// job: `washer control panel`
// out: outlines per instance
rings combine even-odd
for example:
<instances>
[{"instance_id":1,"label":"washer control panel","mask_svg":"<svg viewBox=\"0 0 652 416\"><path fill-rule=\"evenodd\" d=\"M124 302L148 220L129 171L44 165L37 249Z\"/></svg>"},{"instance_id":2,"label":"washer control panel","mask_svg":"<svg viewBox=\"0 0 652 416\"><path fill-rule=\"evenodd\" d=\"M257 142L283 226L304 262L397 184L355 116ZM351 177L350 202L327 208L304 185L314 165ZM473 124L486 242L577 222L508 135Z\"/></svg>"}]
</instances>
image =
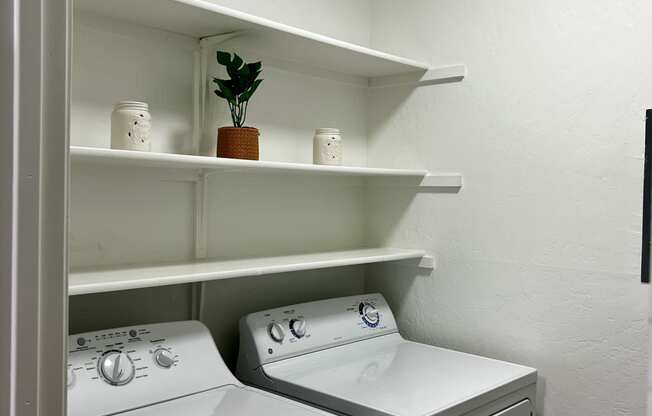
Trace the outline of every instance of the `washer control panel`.
<instances>
[{"instance_id":1,"label":"washer control panel","mask_svg":"<svg viewBox=\"0 0 652 416\"><path fill-rule=\"evenodd\" d=\"M241 344L239 361L238 365L256 366L302 354L385 334L397 332L396 322L387 303L381 294L364 295L333 299L294 305L258 312L243 317L240 322Z\"/></svg>"},{"instance_id":2,"label":"washer control panel","mask_svg":"<svg viewBox=\"0 0 652 416\"><path fill-rule=\"evenodd\" d=\"M73 335L69 337L67 380L68 390L68 416L92 416L116 413L227 384L237 383L223 362L208 331L203 324L195 321L178 322L135 326Z\"/></svg>"}]
</instances>

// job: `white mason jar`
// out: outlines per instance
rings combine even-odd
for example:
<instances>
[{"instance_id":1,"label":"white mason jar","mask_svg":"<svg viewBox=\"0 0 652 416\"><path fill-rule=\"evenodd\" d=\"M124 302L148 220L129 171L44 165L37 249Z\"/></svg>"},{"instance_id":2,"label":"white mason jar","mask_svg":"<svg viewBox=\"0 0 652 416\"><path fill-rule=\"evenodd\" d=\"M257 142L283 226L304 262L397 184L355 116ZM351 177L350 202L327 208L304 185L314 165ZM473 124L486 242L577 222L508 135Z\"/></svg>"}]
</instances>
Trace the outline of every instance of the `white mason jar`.
<instances>
[{"instance_id":1,"label":"white mason jar","mask_svg":"<svg viewBox=\"0 0 652 416\"><path fill-rule=\"evenodd\" d=\"M111 117L111 149L118 149L127 150L150 151L151 145L150 141L151 119L147 103L132 101L122 101L115 104Z\"/></svg>"},{"instance_id":2,"label":"white mason jar","mask_svg":"<svg viewBox=\"0 0 652 416\"><path fill-rule=\"evenodd\" d=\"M327 165L341 165L342 161L342 142L340 130L335 128L320 128L315 131L313 146L313 160L314 164Z\"/></svg>"}]
</instances>

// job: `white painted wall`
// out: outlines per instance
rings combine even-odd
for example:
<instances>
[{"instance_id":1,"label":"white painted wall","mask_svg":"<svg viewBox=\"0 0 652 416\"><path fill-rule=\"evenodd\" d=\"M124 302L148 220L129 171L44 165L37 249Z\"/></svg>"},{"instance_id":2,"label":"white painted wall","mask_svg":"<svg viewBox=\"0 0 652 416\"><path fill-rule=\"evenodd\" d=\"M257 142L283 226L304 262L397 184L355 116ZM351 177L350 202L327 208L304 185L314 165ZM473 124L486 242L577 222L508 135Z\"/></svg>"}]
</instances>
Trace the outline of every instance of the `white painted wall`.
<instances>
[{"instance_id":1,"label":"white painted wall","mask_svg":"<svg viewBox=\"0 0 652 416\"><path fill-rule=\"evenodd\" d=\"M441 267L430 275L411 275L404 269L374 266L367 275L367 289L383 291L398 314L400 328L408 338L535 366L540 370L538 415L645 415L647 352L647 289L639 283L644 107L652 105L651 36L652 3L644 1L579 0L523 1L450 0L397 2L382 0L373 3L372 45L439 64L466 62L470 76L462 83L411 89L375 90L370 98L369 165L417 167L464 173L464 186L459 194L370 191L368 202L368 235L371 242L429 249L438 255Z\"/></svg>"}]
</instances>

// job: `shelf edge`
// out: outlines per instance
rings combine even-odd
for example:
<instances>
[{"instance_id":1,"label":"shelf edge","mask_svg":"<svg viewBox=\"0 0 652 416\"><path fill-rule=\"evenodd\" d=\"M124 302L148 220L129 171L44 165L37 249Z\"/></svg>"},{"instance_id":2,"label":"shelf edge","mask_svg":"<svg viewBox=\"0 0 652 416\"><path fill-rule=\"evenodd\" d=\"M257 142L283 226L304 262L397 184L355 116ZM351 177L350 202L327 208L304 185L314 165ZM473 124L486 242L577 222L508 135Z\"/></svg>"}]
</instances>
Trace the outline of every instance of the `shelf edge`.
<instances>
[{"instance_id":1,"label":"shelf edge","mask_svg":"<svg viewBox=\"0 0 652 416\"><path fill-rule=\"evenodd\" d=\"M333 166L286 162L266 161L250 161L233 159L215 158L206 156L184 155L165 153L145 152L76 146L70 146L71 160L111 164L128 164L138 166L139 161L145 167L162 167L194 169L203 169L216 172L223 170L262 171L275 171L279 173L296 172L308 174L331 174L343 176L394 177L413 177L417 178L424 177L428 174L425 170L378 168L351 166Z\"/></svg>"},{"instance_id":2,"label":"shelf edge","mask_svg":"<svg viewBox=\"0 0 652 416\"><path fill-rule=\"evenodd\" d=\"M96 283L82 283L69 285L69 296L153 287L164 286L179 284L244 277L251 277L282 273L359 265L415 259L420 259L427 255L424 250L396 249L396 252L383 254L360 255L342 259L293 262L291 255L287 264L278 264L266 266L245 267L238 269L209 273L180 274L178 275L146 278ZM87 273L88 272L70 272L71 276Z\"/></svg>"}]
</instances>

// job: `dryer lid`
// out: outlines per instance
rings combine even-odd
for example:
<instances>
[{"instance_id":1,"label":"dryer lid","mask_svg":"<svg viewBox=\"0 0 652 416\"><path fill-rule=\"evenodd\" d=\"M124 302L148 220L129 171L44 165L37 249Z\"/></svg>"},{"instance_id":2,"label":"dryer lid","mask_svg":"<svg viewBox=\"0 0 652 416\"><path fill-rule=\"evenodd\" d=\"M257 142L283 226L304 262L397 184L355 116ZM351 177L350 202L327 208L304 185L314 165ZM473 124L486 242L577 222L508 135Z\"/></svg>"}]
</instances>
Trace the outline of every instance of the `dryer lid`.
<instances>
[{"instance_id":1,"label":"dryer lid","mask_svg":"<svg viewBox=\"0 0 652 416\"><path fill-rule=\"evenodd\" d=\"M264 372L273 379L283 393L341 412L370 415L394 415L409 416L436 415L472 400L480 406L505 394L536 382L536 370L523 366L407 341L398 334L384 336L341 346L265 365Z\"/></svg>"},{"instance_id":2,"label":"dryer lid","mask_svg":"<svg viewBox=\"0 0 652 416\"><path fill-rule=\"evenodd\" d=\"M253 389L231 385L161 403L126 412L124 416L231 416L235 415L242 416L279 415L290 416L326 416L330 414L309 407L294 401Z\"/></svg>"}]
</instances>

